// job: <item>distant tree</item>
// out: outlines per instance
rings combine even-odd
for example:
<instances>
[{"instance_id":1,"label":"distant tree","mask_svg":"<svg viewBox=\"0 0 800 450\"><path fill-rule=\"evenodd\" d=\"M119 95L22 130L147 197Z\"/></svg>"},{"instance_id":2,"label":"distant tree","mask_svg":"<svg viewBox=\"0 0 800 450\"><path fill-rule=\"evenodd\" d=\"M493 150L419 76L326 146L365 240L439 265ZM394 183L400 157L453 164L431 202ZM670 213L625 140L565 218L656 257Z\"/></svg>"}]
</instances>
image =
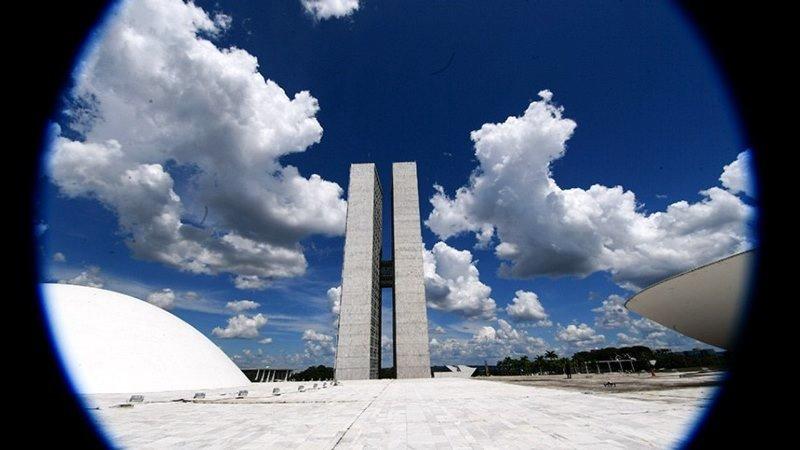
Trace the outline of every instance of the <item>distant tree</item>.
<instances>
[{"instance_id":1,"label":"distant tree","mask_svg":"<svg viewBox=\"0 0 800 450\"><path fill-rule=\"evenodd\" d=\"M520 369L522 374L529 374L533 372L533 365L531 361L529 359L527 355L523 355L520 359Z\"/></svg>"},{"instance_id":2,"label":"distant tree","mask_svg":"<svg viewBox=\"0 0 800 450\"><path fill-rule=\"evenodd\" d=\"M496 366L500 374L507 375L511 374L513 363L511 357L508 356L502 360L497 362Z\"/></svg>"},{"instance_id":3,"label":"distant tree","mask_svg":"<svg viewBox=\"0 0 800 450\"><path fill-rule=\"evenodd\" d=\"M545 358L545 357L541 355L537 355L535 358L534 362L535 366L535 370L540 374L544 373L546 363Z\"/></svg>"},{"instance_id":4,"label":"distant tree","mask_svg":"<svg viewBox=\"0 0 800 450\"><path fill-rule=\"evenodd\" d=\"M649 360L656 360L656 368L665 369L698 369L702 367L724 369L728 363L728 353L720 353L707 349L703 350L699 349L674 352L668 349L661 349L653 350L645 346L638 345L627 347L609 347L577 352L570 358L559 358L555 351L549 350L543 355L536 355L532 362L526 355L516 358L508 356L497 363L497 374L512 375L539 373L563 373L564 367L569 361L574 373L594 366L597 361L612 361L616 359L632 360L633 371L650 370ZM631 370L631 363L625 362L623 366L624 370ZM607 370L606 365L600 365L601 370ZM618 365L614 364L614 368L618 371Z\"/></svg>"},{"instance_id":5,"label":"distant tree","mask_svg":"<svg viewBox=\"0 0 800 450\"><path fill-rule=\"evenodd\" d=\"M334 368L322 365L317 366L312 366L300 372L294 373L291 378L291 380L296 381L327 380L334 378Z\"/></svg>"}]
</instances>

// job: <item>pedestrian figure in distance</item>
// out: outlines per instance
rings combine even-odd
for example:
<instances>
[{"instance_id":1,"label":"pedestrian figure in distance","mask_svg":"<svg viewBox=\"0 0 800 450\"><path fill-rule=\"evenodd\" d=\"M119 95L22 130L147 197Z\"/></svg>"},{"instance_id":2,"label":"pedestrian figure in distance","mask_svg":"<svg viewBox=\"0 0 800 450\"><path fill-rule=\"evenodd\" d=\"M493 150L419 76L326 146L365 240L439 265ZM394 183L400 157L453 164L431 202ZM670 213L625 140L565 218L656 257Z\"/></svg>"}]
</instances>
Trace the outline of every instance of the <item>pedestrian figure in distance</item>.
<instances>
[{"instance_id":1,"label":"pedestrian figure in distance","mask_svg":"<svg viewBox=\"0 0 800 450\"><path fill-rule=\"evenodd\" d=\"M566 376L567 379L571 379L571 366L569 362L567 361L565 364L565 365L564 369Z\"/></svg>"}]
</instances>

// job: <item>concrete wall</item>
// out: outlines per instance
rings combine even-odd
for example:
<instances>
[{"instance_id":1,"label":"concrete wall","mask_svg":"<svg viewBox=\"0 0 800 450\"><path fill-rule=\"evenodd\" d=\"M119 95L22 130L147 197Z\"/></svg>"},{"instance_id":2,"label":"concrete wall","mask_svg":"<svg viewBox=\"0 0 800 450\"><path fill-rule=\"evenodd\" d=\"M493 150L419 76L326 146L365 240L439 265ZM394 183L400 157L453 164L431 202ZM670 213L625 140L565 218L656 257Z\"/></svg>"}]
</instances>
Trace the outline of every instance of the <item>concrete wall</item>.
<instances>
[{"instance_id":1,"label":"concrete wall","mask_svg":"<svg viewBox=\"0 0 800 450\"><path fill-rule=\"evenodd\" d=\"M338 337L335 371L336 378L340 380L378 378L380 366L380 350L381 296L379 281L379 268L382 239L382 193L375 166L375 164L351 164L348 194L348 203Z\"/></svg>"},{"instance_id":2,"label":"concrete wall","mask_svg":"<svg viewBox=\"0 0 800 450\"><path fill-rule=\"evenodd\" d=\"M423 248L421 232L416 164L412 162L393 163L392 170L393 257L394 263L394 355L397 378L431 378L427 317L422 256Z\"/></svg>"}]
</instances>

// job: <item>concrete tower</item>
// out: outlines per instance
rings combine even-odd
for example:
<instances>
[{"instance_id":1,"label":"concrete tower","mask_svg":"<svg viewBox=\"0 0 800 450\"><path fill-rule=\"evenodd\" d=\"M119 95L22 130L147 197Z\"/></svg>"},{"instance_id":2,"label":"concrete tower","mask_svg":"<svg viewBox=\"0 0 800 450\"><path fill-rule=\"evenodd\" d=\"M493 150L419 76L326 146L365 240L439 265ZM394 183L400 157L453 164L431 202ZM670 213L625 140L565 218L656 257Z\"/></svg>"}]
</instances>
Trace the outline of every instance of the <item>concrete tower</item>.
<instances>
[{"instance_id":1,"label":"concrete tower","mask_svg":"<svg viewBox=\"0 0 800 450\"><path fill-rule=\"evenodd\" d=\"M415 162L393 163L392 170L392 188L393 250L394 273L393 296L394 363L397 378L427 378L431 376L426 306L424 282L423 263L417 175Z\"/></svg>"},{"instance_id":2,"label":"concrete tower","mask_svg":"<svg viewBox=\"0 0 800 450\"><path fill-rule=\"evenodd\" d=\"M382 192L375 164L351 164L350 173L342 281L338 338L335 367L337 379L376 379L379 375L381 357L380 353L381 335L381 290L379 276L382 242Z\"/></svg>"},{"instance_id":3,"label":"concrete tower","mask_svg":"<svg viewBox=\"0 0 800 450\"><path fill-rule=\"evenodd\" d=\"M380 343L381 333L381 288L393 288L394 364L398 378L427 378L431 376L426 305L425 299L421 232L416 167L415 162L393 163L392 204L393 260L381 260L382 191L374 164L351 164L345 243L335 377L340 380L378 378L381 359Z\"/></svg>"}]
</instances>

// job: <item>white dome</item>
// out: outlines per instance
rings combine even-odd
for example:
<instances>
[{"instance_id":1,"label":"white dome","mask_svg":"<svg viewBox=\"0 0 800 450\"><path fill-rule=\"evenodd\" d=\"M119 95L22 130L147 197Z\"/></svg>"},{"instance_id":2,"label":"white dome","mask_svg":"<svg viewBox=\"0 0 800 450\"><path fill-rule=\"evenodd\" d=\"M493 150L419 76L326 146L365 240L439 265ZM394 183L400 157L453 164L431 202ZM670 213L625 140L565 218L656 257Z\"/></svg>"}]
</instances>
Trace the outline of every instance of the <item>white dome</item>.
<instances>
[{"instance_id":1,"label":"white dome","mask_svg":"<svg viewBox=\"0 0 800 450\"><path fill-rule=\"evenodd\" d=\"M249 381L237 366L209 339L190 325L167 311L148 303L126 295L102 289L64 284L41 284L43 297L54 341L75 391L82 394L105 393L125 393L222 388L246 385Z\"/></svg>"}]
</instances>

